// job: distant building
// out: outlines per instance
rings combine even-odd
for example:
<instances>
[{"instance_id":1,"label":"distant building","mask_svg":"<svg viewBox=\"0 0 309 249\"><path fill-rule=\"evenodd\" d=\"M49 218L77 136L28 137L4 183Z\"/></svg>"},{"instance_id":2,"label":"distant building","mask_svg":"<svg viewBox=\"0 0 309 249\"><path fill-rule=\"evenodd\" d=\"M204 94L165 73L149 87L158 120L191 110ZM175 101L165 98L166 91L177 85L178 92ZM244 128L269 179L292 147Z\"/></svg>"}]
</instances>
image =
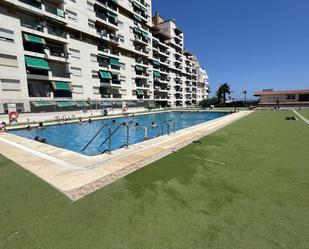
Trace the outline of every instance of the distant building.
<instances>
[{"instance_id":1,"label":"distant building","mask_svg":"<svg viewBox=\"0 0 309 249\"><path fill-rule=\"evenodd\" d=\"M259 104L259 106L268 107L272 107L277 105L289 107L296 107L308 106L309 108L309 90L295 90L279 91L275 91L272 89L265 89L261 92L255 92L254 95L256 97L260 97Z\"/></svg>"}]
</instances>

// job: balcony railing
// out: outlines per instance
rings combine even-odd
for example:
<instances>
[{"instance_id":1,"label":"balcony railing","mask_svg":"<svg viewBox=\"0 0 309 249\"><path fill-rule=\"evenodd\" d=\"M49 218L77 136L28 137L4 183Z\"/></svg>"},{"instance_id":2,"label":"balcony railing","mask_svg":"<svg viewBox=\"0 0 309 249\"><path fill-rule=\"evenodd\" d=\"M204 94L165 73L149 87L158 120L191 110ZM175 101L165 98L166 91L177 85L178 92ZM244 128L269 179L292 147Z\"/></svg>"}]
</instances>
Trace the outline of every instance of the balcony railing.
<instances>
[{"instance_id":1,"label":"balcony railing","mask_svg":"<svg viewBox=\"0 0 309 249\"><path fill-rule=\"evenodd\" d=\"M62 9L52 6L48 5L45 5L45 9L47 13L48 12L52 14L56 15L63 18L65 17L64 12Z\"/></svg>"},{"instance_id":2,"label":"balcony railing","mask_svg":"<svg viewBox=\"0 0 309 249\"><path fill-rule=\"evenodd\" d=\"M69 57L68 53L66 53L63 49L55 47L49 46L47 46L49 50L50 55L53 56L64 58L68 59L67 58Z\"/></svg>"},{"instance_id":3,"label":"balcony railing","mask_svg":"<svg viewBox=\"0 0 309 249\"><path fill-rule=\"evenodd\" d=\"M32 21L34 22L27 20L21 19L21 26L24 27L35 30L43 32L44 31L44 27L43 23Z\"/></svg>"},{"instance_id":4,"label":"balcony railing","mask_svg":"<svg viewBox=\"0 0 309 249\"><path fill-rule=\"evenodd\" d=\"M118 36L112 33L110 33L105 30L97 29L97 33L101 38L109 40L116 43L119 43L119 39Z\"/></svg>"},{"instance_id":5,"label":"balcony railing","mask_svg":"<svg viewBox=\"0 0 309 249\"><path fill-rule=\"evenodd\" d=\"M67 36L67 33L58 29L57 29L53 27L47 26L47 32L48 34L57 36L61 38L65 38L66 40Z\"/></svg>"}]
</instances>

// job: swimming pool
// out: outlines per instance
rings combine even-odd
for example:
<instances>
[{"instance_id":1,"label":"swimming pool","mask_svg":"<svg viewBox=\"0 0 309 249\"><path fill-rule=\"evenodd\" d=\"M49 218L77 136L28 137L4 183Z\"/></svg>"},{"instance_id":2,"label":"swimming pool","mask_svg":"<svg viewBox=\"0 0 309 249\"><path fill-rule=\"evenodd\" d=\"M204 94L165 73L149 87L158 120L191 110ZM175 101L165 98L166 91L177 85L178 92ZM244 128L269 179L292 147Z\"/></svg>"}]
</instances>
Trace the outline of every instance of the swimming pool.
<instances>
[{"instance_id":1,"label":"swimming pool","mask_svg":"<svg viewBox=\"0 0 309 249\"><path fill-rule=\"evenodd\" d=\"M112 138L111 149L115 150L120 148L127 144L127 136L130 145L145 141L145 128L147 128L147 138L151 139L168 133L168 129L167 120L169 124L170 132L176 131L218 118L226 115L226 113L220 112L166 112L141 115L119 118L111 118L78 124L77 123L46 126L44 129L33 128L30 132L25 129L12 130L10 133L30 139L34 139L36 137L45 138L48 144L68 150L80 153L85 155L92 156L100 154L109 149L109 140L107 139L109 135L108 127L113 134ZM85 150L86 145L91 141L96 134L98 135L89 145ZM127 125L121 125L125 122ZM151 126L154 123L156 127ZM106 142L102 144L105 140Z\"/></svg>"}]
</instances>

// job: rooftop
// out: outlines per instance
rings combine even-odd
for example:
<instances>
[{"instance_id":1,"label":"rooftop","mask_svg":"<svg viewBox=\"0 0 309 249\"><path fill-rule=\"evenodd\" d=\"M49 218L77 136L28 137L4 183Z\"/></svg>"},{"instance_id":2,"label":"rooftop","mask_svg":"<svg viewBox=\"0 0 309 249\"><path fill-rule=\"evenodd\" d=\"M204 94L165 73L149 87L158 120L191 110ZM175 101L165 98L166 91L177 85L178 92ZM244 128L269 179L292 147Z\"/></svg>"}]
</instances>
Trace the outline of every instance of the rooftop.
<instances>
[{"instance_id":1,"label":"rooftop","mask_svg":"<svg viewBox=\"0 0 309 249\"><path fill-rule=\"evenodd\" d=\"M283 90L275 91L272 89L265 89L265 90L258 92L254 92L254 96L258 96L273 95L278 95L295 94L309 94L309 89L307 90Z\"/></svg>"}]
</instances>

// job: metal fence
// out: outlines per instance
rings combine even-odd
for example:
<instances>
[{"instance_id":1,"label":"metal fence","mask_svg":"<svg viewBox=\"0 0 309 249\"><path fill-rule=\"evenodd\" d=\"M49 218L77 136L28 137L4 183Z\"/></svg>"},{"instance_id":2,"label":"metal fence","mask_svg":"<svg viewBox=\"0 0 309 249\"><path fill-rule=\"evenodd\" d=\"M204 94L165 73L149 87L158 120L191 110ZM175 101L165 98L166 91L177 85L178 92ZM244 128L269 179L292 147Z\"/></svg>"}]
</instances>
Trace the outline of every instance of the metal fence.
<instances>
[{"instance_id":1,"label":"metal fence","mask_svg":"<svg viewBox=\"0 0 309 249\"><path fill-rule=\"evenodd\" d=\"M16 104L16 111L20 113L29 113L60 112L83 111L85 112L93 110L98 111L106 109L122 109L123 105L127 105L129 109L135 108L154 109L159 107L158 103L154 101L127 100L81 100L59 99L55 100L37 99L32 100L26 99L0 99L0 114L8 114L8 104Z\"/></svg>"}]
</instances>

